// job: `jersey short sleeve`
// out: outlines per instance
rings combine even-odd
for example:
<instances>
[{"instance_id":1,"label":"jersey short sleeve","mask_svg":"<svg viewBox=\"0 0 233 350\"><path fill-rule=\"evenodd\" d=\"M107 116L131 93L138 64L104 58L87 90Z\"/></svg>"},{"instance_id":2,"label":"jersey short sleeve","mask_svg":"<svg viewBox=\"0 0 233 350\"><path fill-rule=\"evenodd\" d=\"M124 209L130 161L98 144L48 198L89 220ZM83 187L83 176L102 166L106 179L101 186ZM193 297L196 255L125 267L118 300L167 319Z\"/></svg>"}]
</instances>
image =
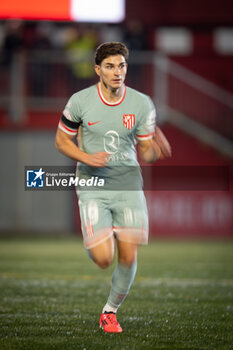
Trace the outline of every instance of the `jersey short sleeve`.
<instances>
[{"instance_id":1,"label":"jersey short sleeve","mask_svg":"<svg viewBox=\"0 0 233 350\"><path fill-rule=\"evenodd\" d=\"M156 112L155 107L151 99L147 96L146 96L141 104L140 113L140 117L136 132L136 138L139 140L146 140L152 138L155 129L156 119Z\"/></svg>"},{"instance_id":2,"label":"jersey short sleeve","mask_svg":"<svg viewBox=\"0 0 233 350\"><path fill-rule=\"evenodd\" d=\"M78 131L79 126L81 123L81 112L78 98L77 94L75 94L71 96L71 97L68 101L63 112L63 114L60 120L58 127L63 131L70 135L76 135Z\"/></svg>"}]
</instances>

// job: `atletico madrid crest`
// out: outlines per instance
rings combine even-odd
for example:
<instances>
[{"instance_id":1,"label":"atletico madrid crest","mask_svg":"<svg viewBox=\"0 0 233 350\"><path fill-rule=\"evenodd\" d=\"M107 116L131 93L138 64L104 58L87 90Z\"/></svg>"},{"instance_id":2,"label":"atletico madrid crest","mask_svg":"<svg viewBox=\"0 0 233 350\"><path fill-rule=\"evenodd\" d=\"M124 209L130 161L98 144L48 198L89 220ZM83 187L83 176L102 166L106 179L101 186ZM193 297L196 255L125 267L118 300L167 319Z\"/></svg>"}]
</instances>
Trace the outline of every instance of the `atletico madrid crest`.
<instances>
[{"instance_id":1,"label":"atletico madrid crest","mask_svg":"<svg viewBox=\"0 0 233 350\"><path fill-rule=\"evenodd\" d=\"M123 124L129 131L133 126L134 128L135 122L135 115L133 114L126 114L124 115L123 116Z\"/></svg>"}]
</instances>

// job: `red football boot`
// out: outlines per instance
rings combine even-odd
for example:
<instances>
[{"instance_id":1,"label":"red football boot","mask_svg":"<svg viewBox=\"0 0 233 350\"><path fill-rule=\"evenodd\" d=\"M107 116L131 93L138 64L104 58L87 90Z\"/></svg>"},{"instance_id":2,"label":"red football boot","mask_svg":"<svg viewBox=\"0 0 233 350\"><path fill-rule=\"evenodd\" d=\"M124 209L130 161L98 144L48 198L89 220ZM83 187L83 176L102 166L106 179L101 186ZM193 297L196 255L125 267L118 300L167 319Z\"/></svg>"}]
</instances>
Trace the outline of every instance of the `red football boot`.
<instances>
[{"instance_id":1,"label":"red football boot","mask_svg":"<svg viewBox=\"0 0 233 350\"><path fill-rule=\"evenodd\" d=\"M121 333L122 331L122 329L116 318L116 314L112 312L108 312L110 313L103 313L101 314L99 322L100 326L104 331L104 332L115 333Z\"/></svg>"}]
</instances>

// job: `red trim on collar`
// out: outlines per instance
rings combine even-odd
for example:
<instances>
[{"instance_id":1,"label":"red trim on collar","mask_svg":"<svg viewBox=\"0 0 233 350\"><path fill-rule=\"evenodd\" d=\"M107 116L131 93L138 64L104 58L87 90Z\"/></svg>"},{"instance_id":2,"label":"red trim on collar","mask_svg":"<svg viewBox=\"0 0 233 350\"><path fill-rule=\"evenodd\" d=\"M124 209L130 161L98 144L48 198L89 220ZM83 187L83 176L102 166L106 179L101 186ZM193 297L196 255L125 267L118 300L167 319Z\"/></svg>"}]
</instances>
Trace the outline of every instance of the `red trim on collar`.
<instances>
[{"instance_id":1,"label":"red trim on collar","mask_svg":"<svg viewBox=\"0 0 233 350\"><path fill-rule=\"evenodd\" d=\"M126 95L126 86L124 86L124 92L122 97L119 102L111 104L112 103L107 103L103 98L101 94L101 90L100 89L99 84L97 84L97 88L99 96L102 102L106 105L112 107L120 105L124 100Z\"/></svg>"}]
</instances>

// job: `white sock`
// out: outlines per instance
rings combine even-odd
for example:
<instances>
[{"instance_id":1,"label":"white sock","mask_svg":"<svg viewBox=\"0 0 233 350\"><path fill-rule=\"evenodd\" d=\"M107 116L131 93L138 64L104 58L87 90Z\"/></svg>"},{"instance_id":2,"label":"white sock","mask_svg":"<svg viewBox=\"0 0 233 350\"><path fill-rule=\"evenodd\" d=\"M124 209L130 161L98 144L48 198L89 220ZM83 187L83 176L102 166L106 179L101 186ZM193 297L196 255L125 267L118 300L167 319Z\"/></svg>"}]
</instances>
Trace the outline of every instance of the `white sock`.
<instances>
[{"instance_id":1,"label":"white sock","mask_svg":"<svg viewBox=\"0 0 233 350\"><path fill-rule=\"evenodd\" d=\"M107 312L112 312L116 313L117 312L117 308L115 307L111 307L107 302L102 311L102 313Z\"/></svg>"}]
</instances>

